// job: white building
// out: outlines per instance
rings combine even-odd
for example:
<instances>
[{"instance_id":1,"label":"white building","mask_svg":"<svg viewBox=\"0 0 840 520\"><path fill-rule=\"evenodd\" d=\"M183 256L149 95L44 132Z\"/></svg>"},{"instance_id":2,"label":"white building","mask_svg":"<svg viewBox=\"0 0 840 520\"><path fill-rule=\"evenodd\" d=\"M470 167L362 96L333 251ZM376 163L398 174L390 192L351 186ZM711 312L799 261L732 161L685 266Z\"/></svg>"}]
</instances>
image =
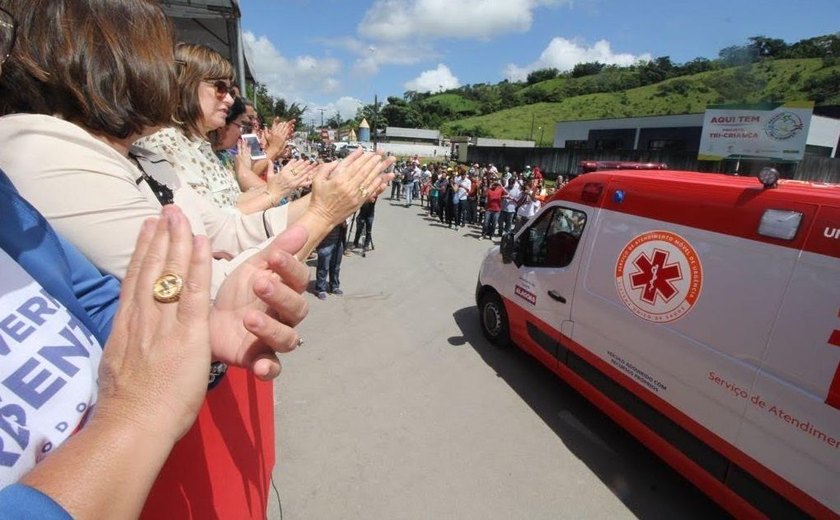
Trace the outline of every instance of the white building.
<instances>
[{"instance_id":1,"label":"white building","mask_svg":"<svg viewBox=\"0 0 840 520\"><path fill-rule=\"evenodd\" d=\"M703 113L691 114L559 122L555 125L554 140L554 148L590 149L599 150L658 150L699 151L704 117ZM807 139L806 154L827 157L840 157L840 121L837 117L837 111L829 107L816 107L812 116Z\"/></svg>"}]
</instances>

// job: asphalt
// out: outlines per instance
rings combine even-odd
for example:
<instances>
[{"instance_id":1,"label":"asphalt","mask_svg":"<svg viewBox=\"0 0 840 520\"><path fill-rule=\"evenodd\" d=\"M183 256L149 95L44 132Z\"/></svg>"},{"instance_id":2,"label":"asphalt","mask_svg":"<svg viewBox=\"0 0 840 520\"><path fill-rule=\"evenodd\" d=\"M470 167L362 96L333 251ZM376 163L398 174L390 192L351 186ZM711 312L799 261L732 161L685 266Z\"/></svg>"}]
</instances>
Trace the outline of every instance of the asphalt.
<instances>
[{"instance_id":1,"label":"asphalt","mask_svg":"<svg viewBox=\"0 0 840 520\"><path fill-rule=\"evenodd\" d=\"M478 239L478 228L451 229L424 215L417 201L410 209L384 198L378 201L373 229L375 251L343 257L340 285L345 294L320 301L310 292L311 311L299 328L306 343L283 358L283 372L275 385L277 462L274 473L276 493L270 500L270 519L547 519L570 518L716 518L725 516L715 505L589 403L521 350L492 347L481 335L474 298L478 268L492 241Z\"/></svg>"}]
</instances>

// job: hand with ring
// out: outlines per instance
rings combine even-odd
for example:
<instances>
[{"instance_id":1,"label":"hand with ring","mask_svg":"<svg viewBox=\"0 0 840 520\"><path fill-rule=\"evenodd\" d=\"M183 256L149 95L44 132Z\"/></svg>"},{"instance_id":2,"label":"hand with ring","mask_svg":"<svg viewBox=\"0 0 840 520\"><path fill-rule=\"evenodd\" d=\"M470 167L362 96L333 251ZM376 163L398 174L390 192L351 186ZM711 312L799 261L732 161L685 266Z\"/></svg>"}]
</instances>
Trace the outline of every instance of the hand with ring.
<instances>
[{"instance_id":1,"label":"hand with ring","mask_svg":"<svg viewBox=\"0 0 840 520\"><path fill-rule=\"evenodd\" d=\"M362 205L369 198L370 194L380 192L393 174L383 172L395 162L395 157L383 158L380 154L364 153L362 149L357 149L340 161L319 165L313 177L311 198L307 209L296 222L306 227L310 235L309 240L297 257L304 259L332 228L342 222Z\"/></svg>"},{"instance_id":2,"label":"hand with ring","mask_svg":"<svg viewBox=\"0 0 840 520\"><path fill-rule=\"evenodd\" d=\"M302 294L309 282L309 268L293 257L307 241L308 233L303 227L295 225L274 238L269 244L240 265L229 274L219 289L210 314L211 346L214 360L249 369L258 377L267 380L280 375L281 365L276 353L288 352L300 345L300 339L294 328L308 313L308 303Z\"/></svg>"},{"instance_id":3,"label":"hand with ring","mask_svg":"<svg viewBox=\"0 0 840 520\"><path fill-rule=\"evenodd\" d=\"M191 427L204 400L211 357L209 316L210 308L210 245L206 236L193 237L189 223L175 204L163 207L162 218L145 222L122 284L119 309L115 318L113 330L104 349L99 371L99 389L98 400L92 421L101 420L131 421L144 426L150 434L167 436L173 443Z\"/></svg>"},{"instance_id":4,"label":"hand with ring","mask_svg":"<svg viewBox=\"0 0 840 520\"><path fill-rule=\"evenodd\" d=\"M295 159L288 162L279 172L268 175L266 188L270 191L274 200L279 200L299 188L308 186L311 181L311 174L314 170L315 166L306 161Z\"/></svg>"}]
</instances>

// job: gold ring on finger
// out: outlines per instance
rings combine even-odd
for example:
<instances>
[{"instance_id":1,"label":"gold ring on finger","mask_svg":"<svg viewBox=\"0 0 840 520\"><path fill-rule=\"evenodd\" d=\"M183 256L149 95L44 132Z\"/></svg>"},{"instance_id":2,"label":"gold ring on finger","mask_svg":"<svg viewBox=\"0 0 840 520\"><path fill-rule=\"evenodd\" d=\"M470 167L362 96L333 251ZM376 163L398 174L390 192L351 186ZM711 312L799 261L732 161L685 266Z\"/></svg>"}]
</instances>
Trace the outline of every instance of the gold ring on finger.
<instances>
[{"instance_id":1,"label":"gold ring on finger","mask_svg":"<svg viewBox=\"0 0 840 520\"><path fill-rule=\"evenodd\" d=\"M358 190L362 198L367 198L369 192L368 192L367 188L363 187L359 187Z\"/></svg>"},{"instance_id":2,"label":"gold ring on finger","mask_svg":"<svg viewBox=\"0 0 840 520\"><path fill-rule=\"evenodd\" d=\"M183 279L177 274L167 272L158 277L153 286L153 293L155 300L161 303L169 303L178 301L183 287Z\"/></svg>"}]
</instances>

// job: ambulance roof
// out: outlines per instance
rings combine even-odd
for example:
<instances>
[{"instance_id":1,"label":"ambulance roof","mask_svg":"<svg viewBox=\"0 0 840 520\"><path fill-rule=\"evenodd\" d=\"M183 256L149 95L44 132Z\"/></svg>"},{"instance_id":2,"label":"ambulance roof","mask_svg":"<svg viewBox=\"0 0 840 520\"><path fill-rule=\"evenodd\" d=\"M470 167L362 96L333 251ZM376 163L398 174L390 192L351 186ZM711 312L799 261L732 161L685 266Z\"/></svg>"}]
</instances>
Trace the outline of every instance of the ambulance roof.
<instances>
[{"instance_id":1,"label":"ambulance roof","mask_svg":"<svg viewBox=\"0 0 840 520\"><path fill-rule=\"evenodd\" d=\"M833 230L840 219L840 185L787 180L780 180L777 187L765 188L757 178L670 170L612 170L588 173L574 179L557 191L550 201L567 201L654 220L667 225L685 226L817 253L840 258L840 240L836 240L827 230ZM776 215L789 215L796 224L793 238L775 238L759 230L770 209Z\"/></svg>"},{"instance_id":2,"label":"ambulance roof","mask_svg":"<svg viewBox=\"0 0 840 520\"><path fill-rule=\"evenodd\" d=\"M606 186L617 181L630 187L639 186L648 191L652 190L665 193L673 190L680 192L694 188L701 188L705 195L710 188L712 193L728 198L734 192L773 192L776 197L815 204L840 205L840 184L821 183L792 180L780 180L777 188L765 189L756 177L749 177L688 171L668 170L607 170L588 173L577 177L568 183L555 194L554 198L564 200L574 200L569 197L571 191L581 191L586 184L602 183Z\"/></svg>"}]
</instances>

